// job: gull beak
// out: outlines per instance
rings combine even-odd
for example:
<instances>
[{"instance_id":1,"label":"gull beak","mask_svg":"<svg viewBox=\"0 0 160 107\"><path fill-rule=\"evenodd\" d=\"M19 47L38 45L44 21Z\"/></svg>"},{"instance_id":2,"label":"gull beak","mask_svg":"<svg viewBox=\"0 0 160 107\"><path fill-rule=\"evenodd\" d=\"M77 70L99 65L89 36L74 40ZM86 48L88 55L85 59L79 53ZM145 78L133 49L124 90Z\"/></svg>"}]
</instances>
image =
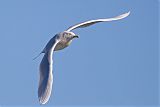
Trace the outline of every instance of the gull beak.
<instances>
[{"instance_id":1,"label":"gull beak","mask_svg":"<svg viewBox=\"0 0 160 107\"><path fill-rule=\"evenodd\" d=\"M79 36L78 35L74 35L73 38L79 38Z\"/></svg>"}]
</instances>

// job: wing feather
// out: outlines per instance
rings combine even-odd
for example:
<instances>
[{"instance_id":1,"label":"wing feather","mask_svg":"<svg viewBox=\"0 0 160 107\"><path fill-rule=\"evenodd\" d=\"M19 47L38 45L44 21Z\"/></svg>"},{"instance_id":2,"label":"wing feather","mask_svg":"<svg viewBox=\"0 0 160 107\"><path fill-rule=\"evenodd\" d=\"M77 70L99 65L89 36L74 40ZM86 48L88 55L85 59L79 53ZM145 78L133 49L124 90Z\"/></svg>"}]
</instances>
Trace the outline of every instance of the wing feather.
<instances>
[{"instance_id":1,"label":"wing feather","mask_svg":"<svg viewBox=\"0 0 160 107\"><path fill-rule=\"evenodd\" d=\"M128 16L130 14L130 10L129 12L123 14L112 18L103 19L99 19L87 21L82 23L77 24L68 28L67 31L69 31L73 30L77 28L80 28L87 27L96 23L102 22L106 22L115 20L119 20L124 18Z\"/></svg>"},{"instance_id":2,"label":"wing feather","mask_svg":"<svg viewBox=\"0 0 160 107\"><path fill-rule=\"evenodd\" d=\"M53 60L52 62L52 57L54 49L58 42L58 40L56 41L55 39L53 42L53 46L47 51L46 51L40 64L40 69L39 67L40 73L40 77L38 91L38 96L40 104L45 104L49 99L51 94L52 88L53 79L52 68L53 68L52 66Z\"/></svg>"}]
</instances>

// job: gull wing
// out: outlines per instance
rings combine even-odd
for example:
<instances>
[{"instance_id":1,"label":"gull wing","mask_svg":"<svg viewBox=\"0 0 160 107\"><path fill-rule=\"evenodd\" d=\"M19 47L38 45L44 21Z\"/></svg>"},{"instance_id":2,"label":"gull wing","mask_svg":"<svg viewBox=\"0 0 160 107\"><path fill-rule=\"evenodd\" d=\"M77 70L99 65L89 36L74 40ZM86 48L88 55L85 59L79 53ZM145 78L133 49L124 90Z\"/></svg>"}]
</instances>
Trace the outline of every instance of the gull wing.
<instances>
[{"instance_id":1,"label":"gull wing","mask_svg":"<svg viewBox=\"0 0 160 107\"><path fill-rule=\"evenodd\" d=\"M47 51L46 51L40 64L39 71L40 69L40 77L38 91L38 96L40 104L45 104L49 99L51 94L52 88L53 79L52 68L53 68L52 63L53 63L52 58L53 53L54 49L59 41L60 40L53 39L53 43L51 48Z\"/></svg>"},{"instance_id":2,"label":"gull wing","mask_svg":"<svg viewBox=\"0 0 160 107\"><path fill-rule=\"evenodd\" d=\"M124 18L128 16L130 14L130 10L129 12L123 14L112 18L100 19L92 20L81 23L75 25L68 28L67 31L69 31L73 30L77 28L80 28L87 27L96 23L103 22L107 22L115 20L119 20Z\"/></svg>"}]
</instances>

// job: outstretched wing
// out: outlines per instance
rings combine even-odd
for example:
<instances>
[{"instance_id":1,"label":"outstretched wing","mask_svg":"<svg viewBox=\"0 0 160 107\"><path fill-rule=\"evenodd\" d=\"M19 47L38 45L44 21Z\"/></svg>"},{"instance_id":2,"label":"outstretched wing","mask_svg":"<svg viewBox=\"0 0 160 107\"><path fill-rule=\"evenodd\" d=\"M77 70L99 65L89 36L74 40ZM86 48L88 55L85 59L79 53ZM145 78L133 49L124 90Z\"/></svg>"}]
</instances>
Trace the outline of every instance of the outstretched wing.
<instances>
[{"instance_id":1,"label":"outstretched wing","mask_svg":"<svg viewBox=\"0 0 160 107\"><path fill-rule=\"evenodd\" d=\"M53 64L52 58L53 52L55 47L59 41L54 39L53 42L52 47L47 51L46 51L44 56L43 57L42 62L41 60L39 71L40 69L40 78L39 82L38 95L39 100L40 104L45 104L49 99L51 94L52 88L53 79L52 70L52 62Z\"/></svg>"},{"instance_id":2,"label":"outstretched wing","mask_svg":"<svg viewBox=\"0 0 160 107\"><path fill-rule=\"evenodd\" d=\"M103 19L99 19L87 21L82 23L77 24L68 28L67 31L69 31L73 30L77 28L80 28L87 27L96 23L102 22L106 22L115 20L119 20L124 18L128 16L130 13L130 11L126 13L112 18Z\"/></svg>"}]
</instances>

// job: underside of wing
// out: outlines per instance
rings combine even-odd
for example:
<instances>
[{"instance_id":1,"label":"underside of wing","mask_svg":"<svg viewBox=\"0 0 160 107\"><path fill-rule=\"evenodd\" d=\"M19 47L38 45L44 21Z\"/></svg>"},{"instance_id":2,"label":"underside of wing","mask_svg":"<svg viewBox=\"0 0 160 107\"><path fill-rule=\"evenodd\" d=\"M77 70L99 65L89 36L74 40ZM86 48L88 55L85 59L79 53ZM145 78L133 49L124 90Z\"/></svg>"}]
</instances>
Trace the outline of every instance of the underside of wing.
<instances>
[{"instance_id":1,"label":"underside of wing","mask_svg":"<svg viewBox=\"0 0 160 107\"><path fill-rule=\"evenodd\" d=\"M48 53L45 53L45 54L40 64L40 78L39 83L38 94L39 102L42 104L44 104L48 101L51 94L52 86L53 79L52 70L52 65L49 63L48 58Z\"/></svg>"},{"instance_id":2,"label":"underside of wing","mask_svg":"<svg viewBox=\"0 0 160 107\"><path fill-rule=\"evenodd\" d=\"M58 42L56 41L53 45L49 50L50 51L46 51L44 56L43 57L42 61L41 61L39 69L40 71L40 77L38 91L38 96L40 104L43 104L47 103L48 99L49 100L51 94L52 88L53 79L52 70L53 67L52 66L53 61L52 60L53 51L55 47Z\"/></svg>"},{"instance_id":3,"label":"underside of wing","mask_svg":"<svg viewBox=\"0 0 160 107\"><path fill-rule=\"evenodd\" d=\"M68 28L67 31L69 31L73 30L77 28L81 28L89 26L95 24L95 23L104 22L110 21L123 19L124 18L126 17L131 13L129 12L126 13L112 18L100 19L92 20L81 23L75 25Z\"/></svg>"}]
</instances>

